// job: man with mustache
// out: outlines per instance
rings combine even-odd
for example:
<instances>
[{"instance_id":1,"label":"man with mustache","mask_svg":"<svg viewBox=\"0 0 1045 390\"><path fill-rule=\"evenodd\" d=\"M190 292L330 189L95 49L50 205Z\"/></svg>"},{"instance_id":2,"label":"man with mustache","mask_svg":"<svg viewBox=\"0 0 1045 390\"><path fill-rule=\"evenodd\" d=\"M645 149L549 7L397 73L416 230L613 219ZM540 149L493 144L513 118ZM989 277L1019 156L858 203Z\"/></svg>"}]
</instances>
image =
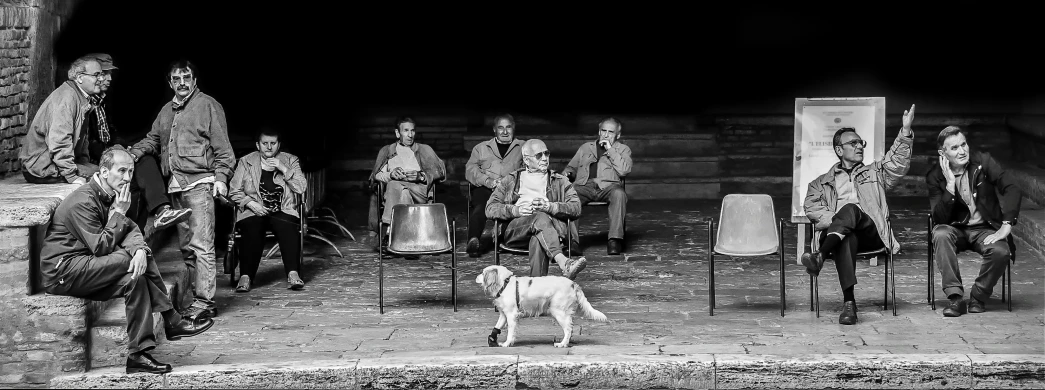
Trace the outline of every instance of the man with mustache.
<instances>
[{"instance_id":1,"label":"man with mustache","mask_svg":"<svg viewBox=\"0 0 1045 390\"><path fill-rule=\"evenodd\" d=\"M161 108L148 134L130 149L137 163L145 154L159 156L162 173L168 180L167 191L176 208L189 208L193 210L187 221L177 224L186 268L176 286L175 305L193 319L213 317L218 314L213 300L216 291L215 244L215 197L227 195L227 182L233 171L235 157L228 138L226 118L222 106L214 98L198 90L198 70L191 61L179 60L169 64L167 81L174 92L174 98ZM189 291L193 296L191 305L187 303Z\"/></svg>"},{"instance_id":2,"label":"man with mustache","mask_svg":"<svg viewBox=\"0 0 1045 390\"><path fill-rule=\"evenodd\" d=\"M100 157L100 171L91 177L88 184L81 186L64 199L56 209L41 249L40 269L43 274L45 290L51 294L71 296L98 301L121 297L125 298L129 354L126 363L126 373L143 372L161 374L171 371L171 366L157 361L147 352L156 347L152 313L161 313L165 323L166 339L173 340L200 334L213 326L213 320L190 321L184 318L173 308L151 250L146 244L137 225L126 216L130 202L129 184L134 173L133 157L123 149L108 149Z\"/></svg>"},{"instance_id":3,"label":"man with mustache","mask_svg":"<svg viewBox=\"0 0 1045 390\"><path fill-rule=\"evenodd\" d=\"M110 55L103 53L93 53L85 56L94 59L100 64L101 72L98 84L100 93L88 96L92 107L85 120L87 131L89 164L97 169L103 151L112 147L122 148L120 136L107 113L105 99L113 79L113 71L118 69ZM140 200L146 202L146 212L154 218L150 228L142 232L148 237L152 232L172 226L187 219L191 213L190 208L172 209L166 194L161 172L155 157L149 156L139 159L135 164L135 174L131 186L132 194L141 194ZM137 223L145 223L138 215L135 201L128 213L129 217Z\"/></svg>"},{"instance_id":4,"label":"man with mustache","mask_svg":"<svg viewBox=\"0 0 1045 390\"><path fill-rule=\"evenodd\" d=\"M487 218L509 221L503 233L505 246L520 247L528 244L531 268L529 276L536 277L548 275L549 259L553 259L559 266L565 276L572 280L586 267L586 258L571 259L563 253L562 241L567 239L569 232L567 220L581 216L581 204L573 185L566 177L549 169L550 153L542 140L530 139L522 146L525 167L503 177L489 199L485 209Z\"/></svg>"},{"instance_id":5,"label":"man with mustache","mask_svg":"<svg viewBox=\"0 0 1045 390\"><path fill-rule=\"evenodd\" d=\"M26 135L19 153L23 176L27 182L37 184L48 184L65 183L84 184L91 175L98 171L97 166L89 163L88 145L85 127L85 119L93 108L91 102L91 97L100 93L104 77L100 62L90 57L84 56L74 60L67 73L68 80L60 86L48 96L37 111Z\"/></svg>"},{"instance_id":6,"label":"man with mustache","mask_svg":"<svg viewBox=\"0 0 1045 390\"><path fill-rule=\"evenodd\" d=\"M930 199L930 208L935 225L932 232L932 244L934 248L934 260L940 271L943 290L950 302L943 312L945 317L957 317L965 313L985 313L985 302L991 295L994 287L1004 272L1011 253L1011 242L1007 241L1020 210L1022 194L1010 175L986 152L971 153L963 130L956 126L948 126L940 132L937 139L939 158L926 175ZM956 253L962 250L971 250L983 256L980 271L976 278L967 301L963 299L963 286Z\"/></svg>"},{"instance_id":7,"label":"man with mustache","mask_svg":"<svg viewBox=\"0 0 1045 390\"><path fill-rule=\"evenodd\" d=\"M565 169L563 173L572 180L582 204L598 201L609 202L608 212L610 224L608 232L607 255L619 255L622 249L624 234L623 222L626 214L627 195L621 184L621 178L627 176L633 167L630 147L618 141L621 135L622 123L616 118L610 117L599 121L598 140L584 143L578 150Z\"/></svg>"},{"instance_id":8,"label":"man with mustache","mask_svg":"<svg viewBox=\"0 0 1045 390\"><path fill-rule=\"evenodd\" d=\"M466 165L466 178L471 185L476 186L472 191L472 197L474 204L481 206L474 208L469 218L468 244L467 251L470 257L479 257L482 251L480 240L486 222L485 205L494 190L504 177L518 169L522 164L522 141L515 138L515 122L513 116L509 114L503 114L494 118L493 132L494 137L475 146Z\"/></svg>"},{"instance_id":9,"label":"man with mustache","mask_svg":"<svg viewBox=\"0 0 1045 390\"><path fill-rule=\"evenodd\" d=\"M371 188L375 188L378 181L386 184L385 193L380 195L384 198L379 200L375 191L371 198L369 221L369 240L375 244L374 249L383 243L377 242L378 230L381 226L390 224L393 205L401 204L420 204L428 202L428 194L435 182L445 179L445 165L430 146L415 142L415 121L410 117L401 117L396 120L394 132L397 139L395 143L381 148L369 179ZM380 201L384 201L384 212L378 215Z\"/></svg>"},{"instance_id":10,"label":"man with mustache","mask_svg":"<svg viewBox=\"0 0 1045 390\"><path fill-rule=\"evenodd\" d=\"M913 140L912 122L916 108L913 104L910 109L904 112L901 131L882 160L865 166L863 150L866 144L851 126L837 129L833 138L834 150L839 159L827 172L810 182L804 204L805 213L817 230L827 230L821 235L819 251L813 254L805 253L800 257L809 274L818 275L827 256L834 259L843 295L843 309L839 319L839 324L852 325L857 322L857 310L854 296L856 256L858 252L879 249L887 245L895 253L899 251L900 247L887 223L889 211L886 199L886 191L894 187L909 169Z\"/></svg>"}]
</instances>

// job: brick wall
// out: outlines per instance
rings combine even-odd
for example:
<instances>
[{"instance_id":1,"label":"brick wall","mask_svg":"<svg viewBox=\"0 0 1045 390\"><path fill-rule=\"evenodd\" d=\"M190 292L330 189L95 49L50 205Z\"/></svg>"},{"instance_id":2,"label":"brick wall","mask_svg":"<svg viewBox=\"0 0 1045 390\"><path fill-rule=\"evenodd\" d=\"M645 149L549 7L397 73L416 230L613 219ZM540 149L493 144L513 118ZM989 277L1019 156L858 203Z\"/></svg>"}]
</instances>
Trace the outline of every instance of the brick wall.
<instances>
[{"instance_id":1,"label":"brick wall","mask_svg":"<svg viewBox=\"0 0 1045 390\"><path fill-rule=\"evenodd\" d=\"M67 20L78 0L0 0L0 136L0 178L19 171L18 153L22 139L36 110L55 87L55 64L53 52L53 44L63 23Z\"/></svg>"}]
</instances>

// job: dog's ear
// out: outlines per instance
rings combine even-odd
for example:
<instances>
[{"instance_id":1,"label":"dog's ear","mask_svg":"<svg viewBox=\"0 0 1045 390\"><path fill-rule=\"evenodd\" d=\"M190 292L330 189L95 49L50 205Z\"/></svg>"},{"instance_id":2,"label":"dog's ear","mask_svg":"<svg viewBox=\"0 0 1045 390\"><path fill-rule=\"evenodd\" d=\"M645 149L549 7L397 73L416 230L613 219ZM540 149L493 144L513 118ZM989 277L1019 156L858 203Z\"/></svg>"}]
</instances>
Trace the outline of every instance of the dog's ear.
<instances>
[{"instance_id":1,"label":"dog's ear","mask_svg":"<svg viewBox=\"0 0 1045 390\"><path fill-rule=\"evenodd\" d=\"M499 277L497 269L492 267L486 269L481 276L483 278L482 285L487 296L494 297L500 289L503 283L503 282Z\"/></svg>"}]
</instances>

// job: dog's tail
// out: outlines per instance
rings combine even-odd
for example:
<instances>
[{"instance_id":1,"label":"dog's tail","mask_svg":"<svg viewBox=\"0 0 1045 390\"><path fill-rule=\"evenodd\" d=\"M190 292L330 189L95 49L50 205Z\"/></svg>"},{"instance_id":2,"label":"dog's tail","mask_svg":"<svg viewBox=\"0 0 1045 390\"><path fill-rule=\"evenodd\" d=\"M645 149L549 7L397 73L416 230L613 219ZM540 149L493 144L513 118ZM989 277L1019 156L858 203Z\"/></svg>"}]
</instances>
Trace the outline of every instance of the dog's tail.
<instances>
[{"instance_id":1,"label":"dog's tail","mask_svg":"<svg viewBox=\"0 0 1045 390\"><path fill-rule=\"evenodd\" d=\"M603 322L608 322L607 318L605 314L593 308L586 298L581 288L578 284L574 283L572 288L575 290L578 304L586 318L596 321Z\"/></svg>"}]
</instances>

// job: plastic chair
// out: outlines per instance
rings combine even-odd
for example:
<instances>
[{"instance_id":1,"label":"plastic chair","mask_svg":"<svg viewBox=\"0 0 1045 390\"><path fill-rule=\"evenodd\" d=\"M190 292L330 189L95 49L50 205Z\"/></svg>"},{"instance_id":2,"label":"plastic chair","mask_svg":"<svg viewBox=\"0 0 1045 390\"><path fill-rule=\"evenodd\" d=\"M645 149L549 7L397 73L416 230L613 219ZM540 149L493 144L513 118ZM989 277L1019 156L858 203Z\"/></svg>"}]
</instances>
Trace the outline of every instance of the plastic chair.
<instances>
[{"instance_id":1,"label":"plastic chair","mask_svg":"<svg viewBox=\"0 0 1045 390\"><path fill-rule=\"evenodd\" d=\"M749 257L779 254L780 274L780 314L783 318L786 309L784 259L782 234L784 219L775 220L775 212L771 196L763 194L729 194L723 198L717 232L715 228L715 218L707 218L708 227L709 293L709 315L714 316L715 300L715 287L714 258L716 254L734 257Z\"/></svg>"},{"instance_id":2,"label":"plastic chair","mask_svg":"<svg viewBox=\"0 0 1045 390\"><path fill-rule=\"evenodd\" d=\"M893 316L897 315L896 309L895 286L895 270L891 246L887 245L879 249L857 253L857 259L864 260L877 257L880 258L885 257L883 311L888 309L889 300L890 294L892 297L892 310ZM810 275L810 311L814 311L819 319L819 304L818 275ZM813 230L813 223L804 222L800 225L808 225L807 232L812 231L810 235L810 246L812 253L816 253L819 247L819 236L824 232L821 230ZM887 224L891 232L891 222L892 216L887 216Z\"/></svg>"},{"instance_id":3,"label":"plastic chair","mask_svg":"<svg viewBox=\"0 0 1045 390\"><path fill-rule=\"evenodd\" d=\"M406 256L413 256L425 254L433 255L447 253L451 253L452 289L452 299L455 313L457 309L457 254L455 249L456 237L456 220L448 220L445 205L441 204L401 204L393 206L390 226L389 243L387 247L380 246L378 257L379 263L379 310L383 315L384 255L385 251L395 254ZM383 228L379 233L382 243L384 239Z\"/></svg>"},{"instance_id":4,"label":"plastic chair","mask_svg":"<svg viewBox=\"0 0 1045 390\"><path fill-rule=\"evenodd\" d=\"M930 212L927 218L927 239L928 247L927 288L928 292L927 297L928 302L931 306L932 310L936 310L935 297L934 247L932 238L934 229L936 225ZM1006 239L1010 252L1010 262L1006 264L1006 271L1002 276L1002 294L1001 298L1003 302L1006 302L1008 311L1012 312L1012 301L1011 294L1012 290L1011 283L1011 265L1015 263L1016 255L1015 243L1011 232Z\"/></svg>"}]
</instances>

